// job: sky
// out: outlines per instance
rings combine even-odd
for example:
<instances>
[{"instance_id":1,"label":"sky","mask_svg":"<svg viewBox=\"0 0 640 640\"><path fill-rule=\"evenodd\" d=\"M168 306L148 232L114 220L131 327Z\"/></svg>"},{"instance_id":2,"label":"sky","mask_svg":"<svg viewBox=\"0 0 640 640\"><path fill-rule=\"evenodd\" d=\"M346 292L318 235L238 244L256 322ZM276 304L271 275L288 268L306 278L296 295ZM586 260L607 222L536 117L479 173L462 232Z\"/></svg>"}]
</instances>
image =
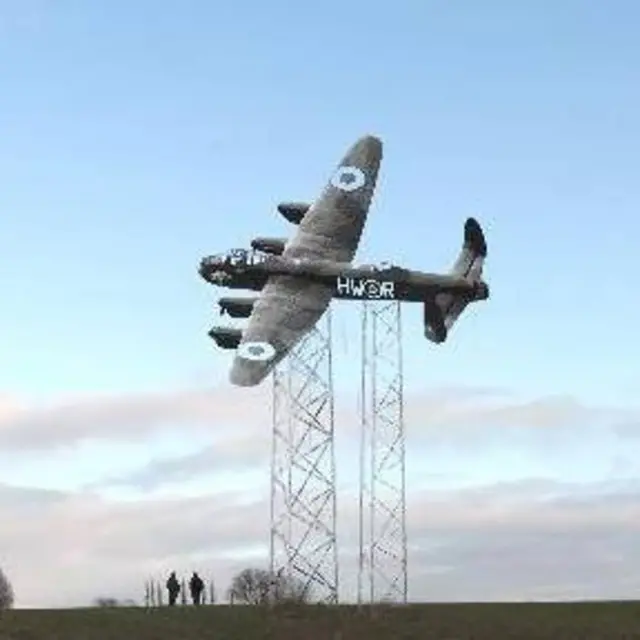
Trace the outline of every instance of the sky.
<instances>
[{"instance_id":1,"label":"sky","mask_svg":"<svg viewBox=\"0 0 640 640\"><path fill-rule=\"evenodd\" d=\"M404 307L410 599L477 600L634 597L640 587L640 458L636 328L640 322L634 257L640 228L638 186L640 81L639 5L631 0L422 1L325 3L165 1L0 0L0 251L3 310L0 320L0 565L12 579L19 607L81 606L100 596L140 599L145 578L198 569L223 586L240 567L266 564L270 424L268 383L254 390L229 389L229 354L216 351L206 333L216 321L216 292L197 276L201 256L247 245L255 235L286 237L293 230L274 210L281 200L313 201L347 148L363 134L379 135L385 146L380 179L357 261L386 260L424 271L448 270L460 247L464 219L474 214L485 228L490 251L485 270L492 297L468 310L443 346L423 339L419 308ZM353 598L356 425L357 309L341 303L333 314L343 600Z\"/></svg>"}]
</instances>

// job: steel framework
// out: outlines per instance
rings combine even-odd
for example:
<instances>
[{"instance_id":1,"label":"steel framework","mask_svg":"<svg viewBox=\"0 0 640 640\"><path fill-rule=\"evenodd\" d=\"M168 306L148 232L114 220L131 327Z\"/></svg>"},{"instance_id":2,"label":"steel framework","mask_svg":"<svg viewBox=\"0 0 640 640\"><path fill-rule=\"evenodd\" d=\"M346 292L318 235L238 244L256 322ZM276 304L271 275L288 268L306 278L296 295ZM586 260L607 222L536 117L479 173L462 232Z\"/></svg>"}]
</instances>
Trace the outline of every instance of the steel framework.
<instances>
[{"instance_id":1,"label":"steel framework","mask_svg":"<svg viewBox=\"0 0 640 640\"><path fill-rule=\"evenodd\" d=\"M403 406L402 330L400 301L387 302L363 302L362 315L361 417L359 523L358 603L406 602L408 593L405 476L405 438Z\"/></svg>"},{"instance_id":2,"label":"steel framework","mask_svg":"<svg viewBox=\"0 0 640 640\"><path fill-rule=\"evenodd\" d=\"M322 320L295 348L273 374L273 427L271 481L270 567L272 576L283 573L302 582L313 600L333 604L338 603L338 552L336 536L336 485L334 435L334 405L332 371L331 308Z\"/></svg>"}]
</instances>

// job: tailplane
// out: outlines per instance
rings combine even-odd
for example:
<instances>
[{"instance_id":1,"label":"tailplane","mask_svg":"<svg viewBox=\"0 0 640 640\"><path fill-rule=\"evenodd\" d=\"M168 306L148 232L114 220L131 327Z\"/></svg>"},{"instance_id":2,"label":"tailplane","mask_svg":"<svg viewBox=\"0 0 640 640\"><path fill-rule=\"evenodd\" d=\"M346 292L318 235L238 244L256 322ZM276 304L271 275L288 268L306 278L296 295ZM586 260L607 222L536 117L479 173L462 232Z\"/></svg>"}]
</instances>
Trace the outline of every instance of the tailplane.
<instances>
[{"instance_id":1,"label":"tailplane","mask_svg":"<svg viewBox=\"0 0 640 640\"><path fill-rule=\"evenodd\" d=\"M482 280L483 265L487 255L487 245L483 231L477 220L469 217L465 222L463 247L449 274L453 276L466 279L475 284L473 294L467 295L444 293L439 293L433 298L424 302L424 325L425 337L435 343L441 343L445 341L450 329L471 302L487 299L489 295L488 286Z\"/></svg>"}]
</instances>

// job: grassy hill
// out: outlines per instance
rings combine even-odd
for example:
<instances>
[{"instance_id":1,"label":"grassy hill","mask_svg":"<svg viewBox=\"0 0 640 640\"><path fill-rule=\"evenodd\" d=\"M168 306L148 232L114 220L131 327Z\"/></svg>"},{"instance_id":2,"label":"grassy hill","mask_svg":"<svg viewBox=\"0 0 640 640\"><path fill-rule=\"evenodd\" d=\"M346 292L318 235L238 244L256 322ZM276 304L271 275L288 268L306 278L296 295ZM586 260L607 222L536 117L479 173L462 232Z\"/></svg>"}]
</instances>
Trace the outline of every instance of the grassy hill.
<instances>
[{"instance_id":1,"label":"grassy hill","mask_svg":"<svg viewBox=\"0 0 640 640\"><path fill-rule=\"evenodd\" d=\"M640 639L640 603L601 602L597 603L545 604L424 604L395 607L383 606L359 611L354 607L302 607L286 610L267 610L254 607L232 606L161 608L157 609L125 608L58 610L16 610L0 614L0 640L245 640L262 639L285 640L433 640L543 640L624 640Z\"/></svg>"}]
</instances>

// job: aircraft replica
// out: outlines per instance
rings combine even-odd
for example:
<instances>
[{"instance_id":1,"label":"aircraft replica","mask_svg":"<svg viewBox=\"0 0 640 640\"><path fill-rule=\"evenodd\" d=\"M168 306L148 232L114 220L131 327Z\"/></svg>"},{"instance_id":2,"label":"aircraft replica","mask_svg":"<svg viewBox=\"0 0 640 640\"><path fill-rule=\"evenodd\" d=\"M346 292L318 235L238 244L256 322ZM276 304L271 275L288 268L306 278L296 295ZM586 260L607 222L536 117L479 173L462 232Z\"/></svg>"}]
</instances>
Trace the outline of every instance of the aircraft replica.
<instances>
[{"instance_id":1,"label":"aircraft replica","mask_svg":"<svg viewBox=\"0 0 640 640\"><path fill-rule=\"evenodd\" d=\"M469 303L489 299L489 287L481 278L487 247L482 229L474 218L466 219L462 249L449 275L425 273L383 263L379 266L352 266L373 197L382 158L382 143L377 137L365 136L349 149L315 204L285 203L278 205L278 211L290 222L299 226L291 241L275 238L255 238L250 249L235 249L226 254L206 257L200 262L199 275L211 284L227 288L260 291L256 297L222 298L218 302L222 316L226 311L231 318L250 318L245 330L215 326L208 334L221 348L236 350L230 374L230 380L235 386L257 386L320 319L333 298L351 300L394 300L423 303L425 337L435 343L443 343L453 325Z\"/></svg>"}]
</instances>

